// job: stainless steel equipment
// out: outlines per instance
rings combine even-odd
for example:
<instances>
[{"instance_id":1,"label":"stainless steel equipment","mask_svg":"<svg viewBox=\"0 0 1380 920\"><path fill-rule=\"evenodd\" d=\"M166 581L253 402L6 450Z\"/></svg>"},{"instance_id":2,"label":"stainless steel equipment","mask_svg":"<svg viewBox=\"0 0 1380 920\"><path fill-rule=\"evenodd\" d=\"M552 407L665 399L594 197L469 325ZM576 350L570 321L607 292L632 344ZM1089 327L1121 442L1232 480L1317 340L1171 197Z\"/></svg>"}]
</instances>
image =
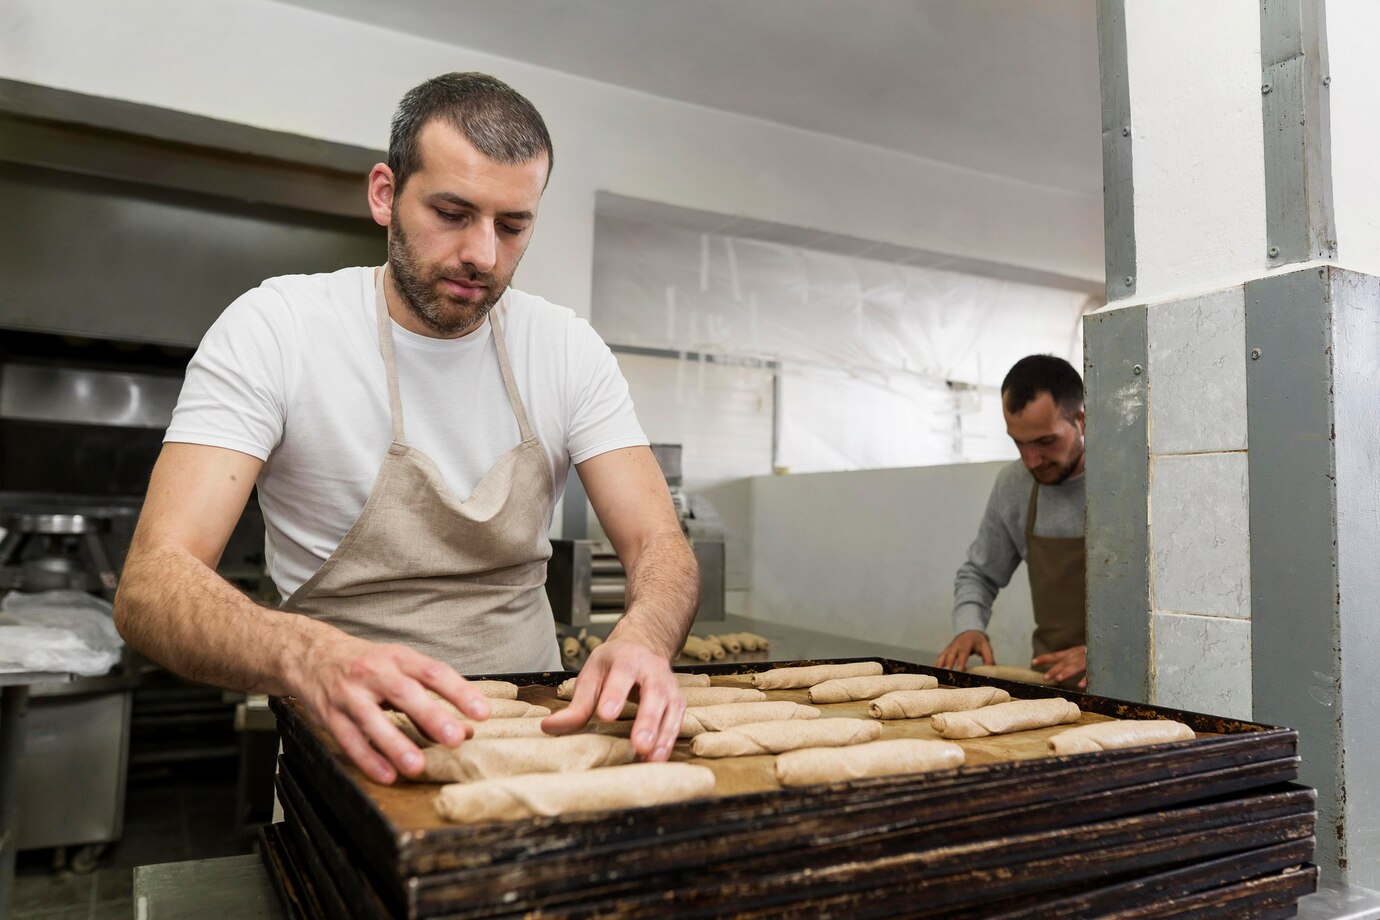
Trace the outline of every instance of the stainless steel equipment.
<instances>
[{"instance_id":1,"label":"stainless steel equipment","mask_svg":"<svg viewBox=\"0 0 1380 920\"><path fill-rule=\"evenodd\" d=\"M546 588L556 622L577 626L616 619L626 608L626 573L618 557L600 542L582 539L552 540L553 555L548 564ZM681 445L653 445L652 450L665 476L682 529L694 551L699 565L701 594L696 620L723 620L725 615L725 558L723 525L712 504L701 496L687 494L682 490Z\"/></svg>"},{"instance_id":2,"label":"stainless steel equipment","mask_svg":"<svg viewBox=\"0 0 1380 920\"><path fill-rule=\"evenodd\" d=\"M111 519L80 514L26 513L13 518L0 545L0 587L28 591L64 590L89 591L112 599L118 582L101 536L111 530Z\"/></svg>"}]
</instances>

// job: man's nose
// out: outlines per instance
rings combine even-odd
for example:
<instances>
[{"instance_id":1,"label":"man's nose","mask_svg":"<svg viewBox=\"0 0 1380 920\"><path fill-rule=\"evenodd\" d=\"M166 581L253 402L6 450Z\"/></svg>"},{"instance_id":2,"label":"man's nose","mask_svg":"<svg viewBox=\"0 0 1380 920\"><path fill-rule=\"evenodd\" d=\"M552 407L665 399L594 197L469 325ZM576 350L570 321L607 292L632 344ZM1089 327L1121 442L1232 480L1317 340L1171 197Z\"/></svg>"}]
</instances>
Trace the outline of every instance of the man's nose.
<instances>
[{"instance_id":1,"label":"man's nose","mask_svg":"<svg viewBox=\"0 0 1380 920\"><path fill-rule=\"evenodd\" d=\"M1032 470L1038 467L1042 464L1042 458L1040 453L1035 447L1023 447L1019 449L1022 462L1028 470Z\"/></svg>"},{"instance_id":2,"label":"man's nose","mask_svg":"<svg viewBox=\"0 0 1380 920\"><path fill-rule=\"evenodd\" d=\"M461 261L474 267L477 271L485 273L490 272L496 264L496 237L494 228L491 223L481 220L474 222L463 236L461 250L459 254Z\"/></svg>"}]
</instances>

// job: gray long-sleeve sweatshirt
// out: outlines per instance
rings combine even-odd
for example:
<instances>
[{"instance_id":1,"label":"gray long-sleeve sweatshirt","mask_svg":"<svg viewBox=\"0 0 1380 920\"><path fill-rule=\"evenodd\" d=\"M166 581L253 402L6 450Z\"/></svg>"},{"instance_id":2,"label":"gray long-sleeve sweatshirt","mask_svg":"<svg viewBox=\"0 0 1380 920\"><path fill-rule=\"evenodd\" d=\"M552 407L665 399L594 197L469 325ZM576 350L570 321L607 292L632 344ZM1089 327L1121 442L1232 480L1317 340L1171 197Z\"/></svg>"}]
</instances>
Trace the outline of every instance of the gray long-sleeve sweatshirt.
<instances>
[{"instance_id":1,"label":"gray long-sleeve sweatshirt","mask_svg":"<svg viewBox=\"0 0 1380 920\"><path fill-rule=\"evenodd\" d=\"M975 539L956 575L953 617L955 633L976 629L985 631L992 615L992 605L1000 589L1007 585L1017 567L1027 556L1025 529L1031 489L1034 480L1018 459L999 472ZM1082 537L1085 533L1085 476L1081 473L1056 486L1041 485L1034 533L1039 536L1062 537Z\"/></svg>"}]
</instances>

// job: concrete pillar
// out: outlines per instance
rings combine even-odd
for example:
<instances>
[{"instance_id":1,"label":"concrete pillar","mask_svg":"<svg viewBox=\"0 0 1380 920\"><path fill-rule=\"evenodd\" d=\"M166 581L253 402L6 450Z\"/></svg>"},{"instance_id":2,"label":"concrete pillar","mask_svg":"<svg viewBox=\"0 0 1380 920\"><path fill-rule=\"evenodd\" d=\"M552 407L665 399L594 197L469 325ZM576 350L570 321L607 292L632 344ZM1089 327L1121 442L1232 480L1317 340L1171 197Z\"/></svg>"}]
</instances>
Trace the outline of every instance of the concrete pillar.
<instances>
[{"instance_id":1,"label":"concrete pillar","mask_svg":"<svg viewBox=\"0 0 1380 920\"><path fill-rule=\"evenodd\" d=\"M1379 141L1380 66L1366 44L1380 26L1380 5L1353 0L1100 0L1109 306L1085 320L1088 421L1089 658L1091 687L1098 693L1294 727L1301 731L1302 779L1319 789L1319 861L1332 879L1380 888L1380 733L1370 728L1379 712L1380 562L1380 281L1366 272L1380 272L1380 184L1373 181L1373 153Z\"/></svg>"}]
</instances>

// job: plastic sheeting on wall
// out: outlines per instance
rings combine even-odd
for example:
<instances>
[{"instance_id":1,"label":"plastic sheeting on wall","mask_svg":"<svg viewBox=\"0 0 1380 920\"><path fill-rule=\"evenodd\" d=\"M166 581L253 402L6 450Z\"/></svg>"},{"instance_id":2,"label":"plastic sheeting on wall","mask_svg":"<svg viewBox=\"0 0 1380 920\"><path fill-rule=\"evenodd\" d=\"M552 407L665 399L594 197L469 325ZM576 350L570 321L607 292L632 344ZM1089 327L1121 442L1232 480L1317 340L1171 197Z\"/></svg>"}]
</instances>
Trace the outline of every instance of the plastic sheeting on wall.
<instances>
[{"instance_id":1,"label":"plastic sheeting on wall","mask_svg":"<svg viewBox=\"0 0 1380 920\"><path fill-rule=\"evenodd\" d=\"M691 231L673 226L601 217L596 228L592 322L609 343L670 351L770 359L781 363L781 404L777 409L778 466L797 471L858 469L996 459L1016 455L1009 443L991 436L985 415L1001 426L1000 406L992 396L1011 364L1027 353L1053 353L1081 366L1081 314L1093 304L1086 293L821 252L788 245Z\"/></svg>"}]
</instances>

